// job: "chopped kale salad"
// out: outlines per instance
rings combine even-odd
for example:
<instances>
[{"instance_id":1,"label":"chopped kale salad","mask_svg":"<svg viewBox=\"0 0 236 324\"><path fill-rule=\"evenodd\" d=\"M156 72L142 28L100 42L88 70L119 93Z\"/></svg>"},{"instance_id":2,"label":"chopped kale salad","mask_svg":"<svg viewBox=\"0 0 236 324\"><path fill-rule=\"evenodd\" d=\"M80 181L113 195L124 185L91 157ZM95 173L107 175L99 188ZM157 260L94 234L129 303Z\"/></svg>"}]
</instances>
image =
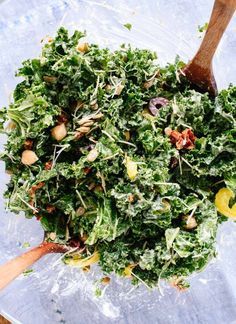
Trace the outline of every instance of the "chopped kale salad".
<instances>
[{"instance_id":1,"label":"chopped kale salad","mask_svg":"<svg viewBox=\"0 0 236 324\"><path fill-rule=\"evenodd\" d=\"M115 51L84 42L84 33L76 30L71 37L66 29L60 27L55 38L49 38L44 41L41 57L24 61L17 75L25 79L15 87L13 103L0 111L1 129L8 137L1 157L11 178L5 194L8 209L16 213L23 211L28 219L34 217L40 222L47 235L47 240L76 247L75 251L65 256L64 261L88 270L91 264L97 262L105 274L114 273L131 279L134 284L143 283L150 287L157 286L160 279L166 279L181 288L188 286L184 279L194 272L202 270L215 255L215 243L218 224L230 217L236 217L236 205L234 201L236 186L236 87L232 86L220 92L216 98L193 90L181 71L185 64L178 59L173 63L162 67L158 65L156 54L146 49L133 49L125 44Z\"/></svg>"}]
</instances>

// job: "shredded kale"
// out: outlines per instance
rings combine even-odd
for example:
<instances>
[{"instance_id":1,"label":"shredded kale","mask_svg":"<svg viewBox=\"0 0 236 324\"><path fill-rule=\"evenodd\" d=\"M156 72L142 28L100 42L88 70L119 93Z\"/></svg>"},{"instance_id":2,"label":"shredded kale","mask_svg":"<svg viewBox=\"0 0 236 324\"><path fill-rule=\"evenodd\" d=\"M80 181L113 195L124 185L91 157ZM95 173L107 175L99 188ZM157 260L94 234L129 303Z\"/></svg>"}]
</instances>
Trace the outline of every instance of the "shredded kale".
<instances>
[{"instance_id":1,"label":"shredded kale","mask_svg":"<svg viewBox=\"0 0 236 324\"><path fill-rule=\"evenodd\" d=\"M67 255L65 261L88 266L90 260L96 261L99 254L99 265L105 273L115 272L119 275L131 277L134 284L143 283L150 287L157 286L160 279L174 281L180 287L187 287L183 279L196 271L201 271L216 254L215 247L217 227L225 218L217 212L214 202L215 193L224 186L236 192L236 88L231 85L220 93L215 99L191 89L181 72L184 63L177 58L175 63L160 67L153 52L124 45L114 52L83 41L84 33L76 31L71 37L64 28L60 28L55 38L45 43L40 58L25 61L17 74L25 79L14 90L14 102L0 112L1 131L7 134L8 139L1 157L11 177L5 196L8 208L16 214L23 210L28 218L35 217L40 221L49 241L79 246L79 254Z\"/></svg>"},{"instance_id":2,"label":"shredded kale","mask_svg":"<svg viewBox=\"0 0 236 324\"><path fill-rule=\"evenodd\" d=\"M129 30L133 29L132 28L132 24L128 23L124 24L123 26Z\"/></svg>"},{"instance_id":3,"label":"shredded kale","mask_svg":"<svg viewBox=\"0 0 236 324\"><path fill-rule=\"evenodd\" d=\"M206 22L202 25L198 25L198 32L201 33L205 32L207 30L208 26L208 22Z\"/></svg>"}]
</instances>

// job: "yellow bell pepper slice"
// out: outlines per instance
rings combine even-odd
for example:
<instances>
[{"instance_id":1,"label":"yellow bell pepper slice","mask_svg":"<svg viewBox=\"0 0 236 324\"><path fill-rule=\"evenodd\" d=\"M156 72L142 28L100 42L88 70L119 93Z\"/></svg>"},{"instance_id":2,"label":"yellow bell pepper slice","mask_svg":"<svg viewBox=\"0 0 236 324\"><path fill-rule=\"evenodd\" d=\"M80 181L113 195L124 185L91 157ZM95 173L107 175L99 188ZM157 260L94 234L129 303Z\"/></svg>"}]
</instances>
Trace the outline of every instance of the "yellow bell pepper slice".
<instances>
[{"instance_id":1,"label":"yellow bell pepper slice","mask_svg":"<svg viewBox=\"0 0 236 324\"><path fill-rule=\"evenodd\" d=\"M68 260L67 263L68 264L72 266L76 266L82 268L89 266L99 261L99 254L96 250L91 256L84 258L79 257L81 256L75 255L73 258L73 259Z\"/></svg>"},{"instance_id":2,"label":"yellow bell pepper slice","mask_svg":"<svg viewBox=\"0 0 236 324\"><path fill-rule=\"evenodd\" d=\"M133 161L128 157L126 157L126 165L128 177L132 180L134 180L136 178L138 171L137 163L134 161Z\"/></svg>"},{"instance_id":3,"label":"yellow bell pepper slice","mask_svg":"<svg viewBox=\"0 0 236 324\"><path fill-rule=\"evenodd\" d=\"M132 272L133 268L135 268L137 264L131 264L127 266L126 266L124 270L124 272L123 272L125 277L130 278L132 277Z\"/></svg>"},{"instance_id":4,"label":"yellow bell pepper slice","mask_svg":"<svg viewBox=\"0 0 236 324\"><path fill-rule=\"evenodd\" d=\"M230 189L226 188L221 188L218 192L215 197L215 205L218 211L219 212L225 216L230 217L236 217L236 202L230 209L229 205L230 199L235 197L235 195Z\"/></svg>"}]
</instances>

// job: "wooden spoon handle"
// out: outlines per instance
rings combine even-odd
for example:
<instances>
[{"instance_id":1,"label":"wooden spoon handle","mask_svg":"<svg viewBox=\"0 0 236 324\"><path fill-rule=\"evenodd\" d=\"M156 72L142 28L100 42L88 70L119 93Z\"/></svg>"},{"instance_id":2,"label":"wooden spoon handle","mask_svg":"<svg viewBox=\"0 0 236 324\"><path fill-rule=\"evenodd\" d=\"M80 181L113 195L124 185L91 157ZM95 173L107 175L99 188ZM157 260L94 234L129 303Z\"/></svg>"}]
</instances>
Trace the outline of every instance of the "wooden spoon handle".
<instances>
[{"instance_id":1,"label":"wooden spoon handle","mask_svg":"<svg viewBox=\"0 0 236 324\"><path fill-rule=\"evenodd\" d=\"M49 253L54 252L63 252L61 251L61 247L59 244L44 242L38 246L15 258L9 261L5 264L1 266L0 267L0 291L4 288L12 281L21 274L29 267L33 264L43 256ZM59 247L57 250L57 246Z\"/></svg>"},{"instance_id":2,"label":"wooden spoon handle","mask_svg":"<svg viewBox=\"0 0 236 324\"><path fill-rule=\"evenodd\" d=\"M204 69L206 69L211 65L212 59L219 43L225 30L231 19L235 11L236 7L236 0L215 0L215 1L210 20L206 33L199 49L194 59L195 62Z\"/></svg>"}]
</instances>

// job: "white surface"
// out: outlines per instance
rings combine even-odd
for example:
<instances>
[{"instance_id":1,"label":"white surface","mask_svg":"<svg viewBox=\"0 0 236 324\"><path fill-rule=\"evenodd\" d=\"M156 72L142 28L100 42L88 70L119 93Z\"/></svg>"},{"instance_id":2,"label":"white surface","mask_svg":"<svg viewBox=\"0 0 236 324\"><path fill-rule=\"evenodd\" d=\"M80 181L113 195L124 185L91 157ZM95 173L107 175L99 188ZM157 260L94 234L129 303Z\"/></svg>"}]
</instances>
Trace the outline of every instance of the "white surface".
<instances>
[{"instance_id":1,"label":"white surface","mask_svg":"<svg viewBox=\"0 0 236 324\"><path fill-rule=\"evenodd\" d=\"M21 277L0 294L0 311L23 324L66 323L131 323L150 323L171 324L208 323L220 324L236 322L236 281L235 277L236 255L236 225L232 221L221 226L218 237L218 258L202 273L194 276L191 280L191 289L185 293L180 293L168 287L163 287L164 297L158 291L148 292L144 286L134 291L129 281L112 278L111 284L106 288L101 298L95 298L93 291L95 278L101 278L97 271L85 274L74 268L69 268L58 262L58 256L47 256L34 267L34 272L28 277ZM97 42L104 46L117 48L120 43L128 42L135 46L152 49L158 52L160 64L174 60L177 53L185 62L192 57L201 40L197 31L198 25L202 25L208 20L213 2L209 0L192 1L188 0L122 0L72 1L62 0L9 0L0 5L0 106L7 104L10 93L17 81L14 75L22 60L39 55L41 39L47 34L53 35L61 24L72 30L76 28L87 31L89 41ZM4 212L4 204L2 196L7 178L1 163L0 211L0 263L24 251L21 243L28 242L33 245L41 241L43 234L38 222L34 220L25 220L23 216L18 216ZM214 70L219 88L223 88L231 82L236 83L236 17L234 17L218 49L214 63ZM127 22L133 25L131 32L122 26Z\"/></svg>"}]
</instances>

